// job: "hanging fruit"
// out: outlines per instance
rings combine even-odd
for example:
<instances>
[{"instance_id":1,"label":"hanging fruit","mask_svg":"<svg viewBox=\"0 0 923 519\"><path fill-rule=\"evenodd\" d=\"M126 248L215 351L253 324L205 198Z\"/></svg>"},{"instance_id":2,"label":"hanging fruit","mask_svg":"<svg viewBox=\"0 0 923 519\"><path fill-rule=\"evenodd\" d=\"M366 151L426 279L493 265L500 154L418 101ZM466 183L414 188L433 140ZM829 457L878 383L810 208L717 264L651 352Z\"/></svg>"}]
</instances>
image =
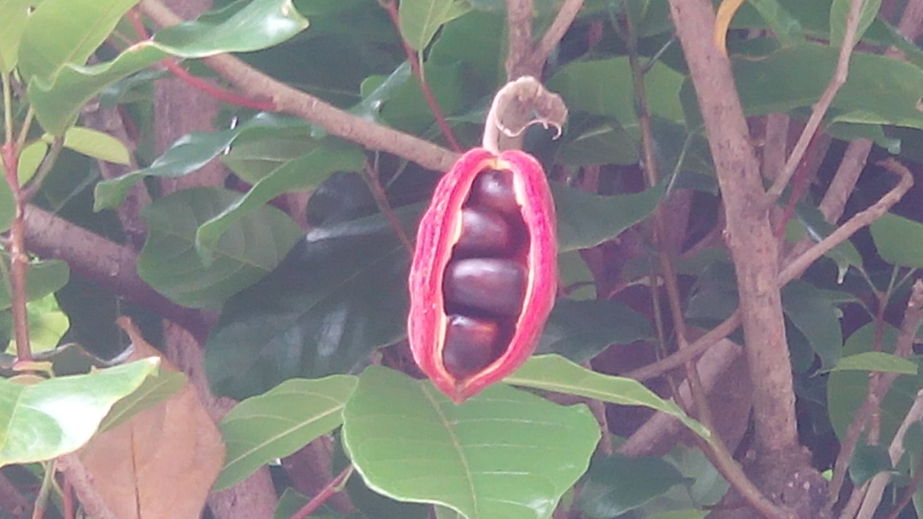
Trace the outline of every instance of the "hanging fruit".
<instances>
[{"instance_id":1,"label":"hanging fruit","mask_svg":"<svg viewBox=\"0 0 923 519\"><path fill-rule=\"evenodd\" d=\"M500 154L478 147L465 153L441 179L420 224L410 274L410 312L408 322L409 341L415 361L436 386L454 401L460 403L518 368L534 351L555 298L557 281L554 207L546 177L539 163L531 155L513 149Z\"/></svg>"}]
</instances>

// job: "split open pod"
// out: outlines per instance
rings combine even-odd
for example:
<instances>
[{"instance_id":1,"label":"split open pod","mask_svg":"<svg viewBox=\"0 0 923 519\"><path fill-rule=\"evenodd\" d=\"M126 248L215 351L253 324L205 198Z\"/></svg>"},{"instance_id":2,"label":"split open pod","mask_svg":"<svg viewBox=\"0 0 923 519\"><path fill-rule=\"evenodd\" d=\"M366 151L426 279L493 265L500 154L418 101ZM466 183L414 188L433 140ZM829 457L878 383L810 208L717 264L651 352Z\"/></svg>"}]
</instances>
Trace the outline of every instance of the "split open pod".
<instances>
[{"instance_id":1,"label":"split open pod","mask_svg":"<svg viewBox=\"0 0 923 519\"><path fill-rule=\"evenodd\" d=\"M518 368L534 351L554 302L557 285L555 221L554 207L546 177L540 165L532 156L517 150L506 151L498 155L480 147L466 152L441 179L419 226L410 275L410 311L408 321L408 335L415 362L436 386L454 401L460 403Z\"/></svg>"}]
</instances>

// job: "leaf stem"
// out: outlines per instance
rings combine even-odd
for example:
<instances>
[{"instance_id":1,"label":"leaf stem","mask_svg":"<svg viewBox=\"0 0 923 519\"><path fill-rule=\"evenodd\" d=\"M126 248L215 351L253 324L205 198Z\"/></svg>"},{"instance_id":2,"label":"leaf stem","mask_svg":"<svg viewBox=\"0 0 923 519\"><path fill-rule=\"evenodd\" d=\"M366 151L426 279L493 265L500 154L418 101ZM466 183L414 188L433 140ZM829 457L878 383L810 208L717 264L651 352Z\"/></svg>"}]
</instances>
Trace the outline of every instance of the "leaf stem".
<instances>
[{"instance_id":1,"label":"leaf stem","mask_svg":"<svg viewBox=\"0 0 923 519\"><path fill-rule=\"evenodd\" d=\"M309 516L333 495L341 491L346 482L354 470L353 465L349 465L320 490L317 495L290 517L293 519L303 519Z\"/></svg>"}]
</instances>

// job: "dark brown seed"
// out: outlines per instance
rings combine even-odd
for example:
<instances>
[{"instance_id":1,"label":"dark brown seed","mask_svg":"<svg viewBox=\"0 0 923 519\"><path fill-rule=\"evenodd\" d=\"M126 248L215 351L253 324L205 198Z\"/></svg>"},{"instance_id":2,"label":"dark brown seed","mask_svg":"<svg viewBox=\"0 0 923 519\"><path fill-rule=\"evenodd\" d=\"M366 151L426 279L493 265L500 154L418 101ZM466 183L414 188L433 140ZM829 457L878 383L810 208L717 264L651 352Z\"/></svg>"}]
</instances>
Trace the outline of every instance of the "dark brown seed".
<instances>
[{"instance_id":1,"label":"dark brown seed","mask_svg":"<svg viewBox=\"0 0 923 519\"><path fill-rule=\"evenodd\" d=\"M481 370L496 359L497 355L496 347L500 331L498 323L488 319L482 319L459 315L449 315L443 351L443 362L446 369L452 376L459 379L467 377Z\"/></svg>"},{"instance_id":2,"label":"dark brown seed","mask_svg":"<svg viewBox=\"0 0 923 519\"><path fill-rule=\"evenodd\" d=\"M523 266L513 260L488 258L472 258L452 261L447 267L443 287L446 300L451 303L490 314L515 317L519 314L523 302L525 282L525 272Z\"/></svg>"},{"instance_id":3,"label":"dark brown seed","mask_svg":"<svg viewBox=\"0 0 923 519\"><path fill-rule=\"evenodd\" d=\"M515 249L515 232L510 225L499 213L470 207L465 207L462 212L462 231L459 240L455 245L454 254L465 256L479 256L512 255Z\"/></svg>"},{"instance_id":4,"label":"dark brown seed","mask_svg":"<svg viewBox=\"0 0 923 519\"><path fill-rule=\"evenodd\" d=\"M511 172L498 170L488 170L479 174L473 186L470 201L474 204L495 209L507 214L519 214L520 208L516 201Z\"/></svg>"}]
</instances>

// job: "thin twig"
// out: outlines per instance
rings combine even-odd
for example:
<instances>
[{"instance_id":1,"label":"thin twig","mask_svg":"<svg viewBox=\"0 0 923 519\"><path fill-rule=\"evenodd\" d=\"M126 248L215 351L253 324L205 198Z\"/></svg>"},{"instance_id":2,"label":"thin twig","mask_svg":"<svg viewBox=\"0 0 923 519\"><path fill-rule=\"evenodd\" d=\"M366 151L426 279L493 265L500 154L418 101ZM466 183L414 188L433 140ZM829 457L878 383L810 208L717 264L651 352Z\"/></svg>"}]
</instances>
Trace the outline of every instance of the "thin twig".
<instances>
[{"instance_id":1,"label":"thin twig","mask_svg":"<svg viewBox=\"0 0 923 519\"><path fill-rule=\"evenodd\" d=\"M328 500L334 494L341 491L343 486L354 470L353 466L349 465L328 483L319 493L300 509L296 513L291 516L291 519L303 519L309 516Z\"/></svg>"},{"instance_id":2,"label":"thin twig","mask_svg":"<svg viewBox=\"0 0 923 519\"><path fill-rule=\"evenodd\" d=\"M913 184L913 178L909 170L893 159L888 159L880 164L901 177L899 183L868 209L856 214L832 233L806 251L800 254L786 264L779 274L779 283L783 285L796 278L814 262L827 252L846 240L857 231L879 218L901 199ZM689 360L703 353L711 345L735 331L740 324L740 312L738 308L728 318L694 342L687 348L661 360L638 369L625 373L624 376L643 381L652 378L679 367Z\"/></svg>"},{"instance_id":3,"label":"thin twig","mask_svg":"<svg viewBox=\"0 0 923 519\"><path fill-rule=\"evenodd\" d=\"M905 451L904 446L904 439L909 428L913 423L918 423L923 416L923 391L918 391L913 403L891 441L888 451L892 466L897 466ZM891 471L884 471L875 475L870 482L869 489L865 496L857 517L866 519L871 518L880 505L885 488L891 480ZM904 489L904 495L890 512L888 517L895 517L910 499L902 503L904 497L912 497L920 480L921 474L915 473L909 486ZM917 297L916 305L923 303L923 297ZM919 290L914 292L923 292L923 285L921 285Z\"/></svg>"},{"instance_id":4,"label":"thin twig","mask_svg":"<svg viewBox=\"0 0 923 519\"><path fill-rule=\"evenodd\" d=\"M15 205L15 211L9 232L10 274L11 306L17 357L17 361L32 361L32 356L29 337L27 307L27 277L29 262L25 241L25 234L24 211L26 201L18 177L18 163L20 152L13 142L5 142L0 150L6 173L6 180L12 192Z\"/></svg>"},{"instance_id":5,"label":"thin twig","mask_svg":"<svg viewBox=\"0 0 923 519\"><path fill-rule=\"evenodd\" d=\"M557 45L558 45L572 24L583 5L584 0L565 0L561 6L556 16L533 51L529 59L531 66L540 70Z\"/></svg>"},{"instance_id":6,"label":"thin twig","mask_svg":"<svg viewBox=\"0 0 923 519\"><path fill-rule=\"evenodd\" d=\"M830 505L832 506L845 480L848 465L858 444L861 434L865 430L869 420L880 408L881 403L899 374L893 373L874 373L870 378L869 386L866 399L858 411L854 414L854 418L847 429L846 435L841 443L840 452L836 459L830 489ZM896 344L894 354L905 359L913 352L913 343L918 329L923 318L923 281L917 281L914 285L905 312ZM880 481L876 490L874 482L870 487L859 514L868 514L870 505L874 510L880 500L883 487ZM874 506L867 504L870 500L874 501Z\"/></svg>"},{"instance_id":7,"label":"thin twig","mask_svg":"<svg viewBox=\"0 0 923 519\"><path fill-rule=\"evenodd\" d=\"M398 7L396 0L379 0L379 4L386 10L397 32L406 56L425 100L443 136L453 151L460 152L461 148L451 128L448 124L440 106L423 74L422 65L418 54L402 36L400 18Z\"/></svg>"},{"instance_id":8,"label":"thin twig","mask_svg":"<svg viewBox=\"0 0 923 519\"><path fill-rule=\"evenodd\" d=\"M372 150L382 150L410 160L435 171L447 171L457 158L458 154L428 141L367 120L339 109L313 96L274 79L231 55L223 54L201 59L205 64L238 89L242 93L253 97L267 96L279 111L301 117L323 128L331 134L356 142ZM165 27L175 25L184 21L159 0L142 0L139 5L146 15L159 25Z\"/></svg>"},{"instance_id":9,"label":"thin twig","mask_svg":"<svg viewBox=\"0 0 923 519\"><path fill-rule=\"evenodd\" d=\"M834 74L818 101L814 106L811 114L783 169L767 193L770 204L774 203L784 190L796 170L838 91L847 80L850 58L856 43L856 38L861 10L865 0L852 0Z\"/></svg>"},{"instance_id":10,"label":"thin twig","mask_svg":"<svg viewBox=\"0 0 923 519\"><path fill-rule=\"evenodd\" d=\"M414 248L399 219L398 219L390 205L385 191L381 184L377 168L372 166L367 160L365 167L366 179L367 183L379 209L386 218L411 257L414 253Z\"/></svg>"}]
</instances>

